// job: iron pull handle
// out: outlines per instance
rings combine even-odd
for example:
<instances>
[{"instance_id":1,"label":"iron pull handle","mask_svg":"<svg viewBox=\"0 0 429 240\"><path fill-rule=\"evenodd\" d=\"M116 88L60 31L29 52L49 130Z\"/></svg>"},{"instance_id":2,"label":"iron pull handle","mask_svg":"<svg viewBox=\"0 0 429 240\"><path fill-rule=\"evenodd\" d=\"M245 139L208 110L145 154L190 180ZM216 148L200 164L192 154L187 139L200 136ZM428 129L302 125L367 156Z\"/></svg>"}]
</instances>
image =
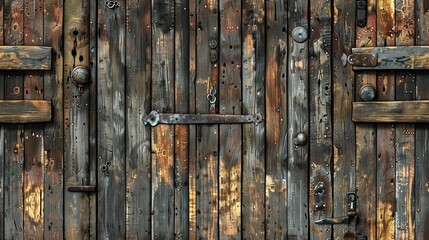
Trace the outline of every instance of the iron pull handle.
<instances>
[{"instance_id":1,"label":"iron pull handle","mask_svg":"<svg viewBox=\"0 0 429 240\"><path fill-rule=\"evenodd\" d=\"M348 192L347 195L348 209L347 216L340 217L328 218L320 219L315 221L315 224L322 225L342 224L348 224L352 221L351 220L358 217L358 215L356 211L356 193L352 192Z\"/></svg>"}]
</instances>

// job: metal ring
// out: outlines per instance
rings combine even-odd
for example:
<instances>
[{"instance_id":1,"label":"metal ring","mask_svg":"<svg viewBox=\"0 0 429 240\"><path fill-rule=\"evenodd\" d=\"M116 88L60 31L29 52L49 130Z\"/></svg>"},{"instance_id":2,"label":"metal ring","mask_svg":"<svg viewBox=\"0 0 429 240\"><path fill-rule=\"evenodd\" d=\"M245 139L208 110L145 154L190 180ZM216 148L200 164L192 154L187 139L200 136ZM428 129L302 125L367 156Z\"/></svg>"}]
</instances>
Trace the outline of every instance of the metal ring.
<instances>
[{"instance_id":1,"label":"metal ring","mask_svg":"<svg viewBox=\"0 0 429 240\"><path fill-rule=\"evenodd\" d=\"M208 94L207 97L207 101L208 99L209 103L214 104L216 101L216 97L211 94Z\"/></svg>"},{"instance_id":2,"label":"metal ring","mask_svg":"<svg viewBox=\"0 0 429 240\"><path fill-rule=\"evenodd\" d=\"M110 1L106 1L106 6L111 9L112 9L117 6L118 3L116 2Z\"/></svg>"}]
</instances>

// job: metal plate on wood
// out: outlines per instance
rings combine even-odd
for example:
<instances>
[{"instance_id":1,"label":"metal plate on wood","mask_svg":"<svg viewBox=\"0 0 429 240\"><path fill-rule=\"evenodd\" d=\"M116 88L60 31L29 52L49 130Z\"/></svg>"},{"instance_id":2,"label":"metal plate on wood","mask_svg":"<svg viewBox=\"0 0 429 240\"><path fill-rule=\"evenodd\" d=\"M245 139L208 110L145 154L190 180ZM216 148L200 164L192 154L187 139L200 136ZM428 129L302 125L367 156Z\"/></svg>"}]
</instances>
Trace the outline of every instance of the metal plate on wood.
<instances>
[{"instance_id":1,"label":"metal plate on wood","mask_svg":"<svg viewBox=\"0 0 429 240\"><path fill-rule=\"evenodd\" d=\"M37 46L0 46L0 70L51 70L52 47Z\"/></svg>"},{"instance_id":2,"label":"metal plate on wood","mask_svg":"<svg viewBox=\"0 0 429 240\"><path fill-rule=\"evenodd\" d=\"M348 63L354 66L365 67L376 67L378 64L378 56L377 54L367 53L354 53L356 54L349 55L347 61L348 59Z\"/></svg>"},{"instance_id":3,"label":"metal plate on wood","mask_svg":"<svg viewBox=\"0 0 429 240\"><path fill-rule=\"evenodd\" d=\"M96 186L68 186L67 189L68 192L95 192L96 190Z\"/></svg>"}]
</instances>

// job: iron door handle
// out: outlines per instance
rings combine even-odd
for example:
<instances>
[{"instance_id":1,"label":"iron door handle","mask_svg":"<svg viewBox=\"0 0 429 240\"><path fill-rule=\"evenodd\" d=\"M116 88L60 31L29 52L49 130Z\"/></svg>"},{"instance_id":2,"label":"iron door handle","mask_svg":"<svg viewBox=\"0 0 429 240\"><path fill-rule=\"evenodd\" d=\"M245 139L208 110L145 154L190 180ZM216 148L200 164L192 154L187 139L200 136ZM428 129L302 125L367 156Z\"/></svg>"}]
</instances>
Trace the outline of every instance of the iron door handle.
<instances>
[{"instance_id":1,"label":"iron door handle","mask_svg":"<svg viewBox=\"0 0 429 240\"><path fill-rule=\"evenodd\" d=\"M350 193L347 193L347 197L348 209L347 216L330 218L326 218L317 220L313 223L320 225L344 224L349 224L351 220L358 217L358 215L356 211L356 193L352 192L348 192Z\"/></svg>"}]
</instances>

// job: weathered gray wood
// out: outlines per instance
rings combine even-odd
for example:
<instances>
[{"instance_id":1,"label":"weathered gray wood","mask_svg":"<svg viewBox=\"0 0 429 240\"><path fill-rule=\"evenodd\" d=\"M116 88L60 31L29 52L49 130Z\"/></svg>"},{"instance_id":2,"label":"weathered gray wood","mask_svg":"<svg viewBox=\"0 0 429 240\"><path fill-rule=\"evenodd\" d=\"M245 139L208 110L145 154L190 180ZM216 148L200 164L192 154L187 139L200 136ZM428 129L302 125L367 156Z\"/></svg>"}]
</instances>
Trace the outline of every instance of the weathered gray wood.
<instances>
[{"instance_id":1,"label":"weathered gray wood","mask_svg":"<svg viewBox=\"0 0 429 240\"><path fill-rule=\"evenodd\" d=\"M152 47L150 39L151 35L150 19L151 13L150 0L144 1L127 1L127 17L134 20L127 22L126 42L127 53L126 58L127 72L126 89L127 95L126 144L126 218L127 230L126 237L130 239L150 239L151 233L151 223L150 219L151 209L151 186L150 167L151 163L150 140L150 136L151 132L150 127L145 127L142 120L143 117L142 110L151 108L150 95L151 78L152 74L151 69L151 51ZM136 52L136 46L140 49Z\"/></svg>"},{"instance_id":2,"label":"weathered gray wood","mask_svg":"<svg viewBox=\"0 0 429 240\"><path fill-rule=\"evenodd\" d=\"M358 122L398 123L425 123L429 122L429 100L420 100L416 101L386 101L364 102L353 102L353 121Z\"/></svg>"},{"instance_id":3,"label":"weathered gray wood","mask_svg":"<svg viewBox=\"0 0 429 240\"><path fill-rule=\"evenodd\" d=\"M266 238L273 239L286 239L287 237L287 184L288 179L287 174L287 120L288 116L287 105L287 54L288 50L287 45L287 4L283 1L268 1L266 4L267 47L266 66L266 158Z\"/></svg>"},{"instance_id":4,"label":"weathered gray wood","mask_svg":"<svg viewBox=\"0 0 429 240\"><path fill-rule=\"evenodd\" d=\"M0 46L0 69L5 70L51 70L52 47L34 46Z\"/></svg>"},{"instance_id":5,"label":"weathered gray wood","mask_svg":"<svg viewBox=\"0 0 429 240\"><path fill-rule=\"evenodd\" d=\"M26 123L43 122L47 122L51 121L52 115L52 110L51 101L43 100L0 100L0 123Z\"/></svg>"},{"instance_id":6,"label":"weathered gray wood","mask_svg":"<svg viewBox=\"0 0 429 240\"><path fill-rule=\"evenodd\" d=\"M0 164L0 201L0 236L4 237L5 227L5 207L4 203L5 181L6 176L5 175L5 164ZM5 149L4 128L3 124L0 124L0 162L5 162L5 155L4 157ZM4 32L4 2L0 0L0 36L3 36ZM5 86L4 81L4 76L2 72L0 72L0 100L4 99ZM4 45L4 37L0 37L0 45Z\"/></svg>"},{"instance_id":7,"label":"weathered gray wood","mask_svg":"<svg viewBox=\"0 0 429 240\"><path fill-rule=\"evenodd\" d=\"M333 191L332 180L333 177L331 168L332 164L332 136L333 132L332 125L332 84L331 80L332 76L331 61L332 48L331 29L332 14L331 7L332 1L320 0L315 1L310 1L310 30L311 28L309 43L309 89L310 87L309 100L310 116L309 121L310 125L309 130L309 159L311 168L309 170L310 179L309 182L309 203L310 239L330 239L332 232L332 226L328 225L315 225L314 221L332 216L332 196ZM315 188L320 181L326 186L326 204L325 211L316 211L315 194Z\"/></svg>"},{"instance_id":8,"label":"weathered gray wood","mask_svg":"<svg viewBox=\"0 0 429 240\"><path fill-rule=\"evenodd\" d=\"M263 239L265 236L265 147L265 122L257 125L253 124L249 124L243 125L243 146L242 201L242 239ZM263 1L243 0L242 32L243 40L242 47L243 57L242 62L243 90L243 114L265 114L265 24L264 20L265 14L265 7Z\"/></svg>"}]
</instances>

